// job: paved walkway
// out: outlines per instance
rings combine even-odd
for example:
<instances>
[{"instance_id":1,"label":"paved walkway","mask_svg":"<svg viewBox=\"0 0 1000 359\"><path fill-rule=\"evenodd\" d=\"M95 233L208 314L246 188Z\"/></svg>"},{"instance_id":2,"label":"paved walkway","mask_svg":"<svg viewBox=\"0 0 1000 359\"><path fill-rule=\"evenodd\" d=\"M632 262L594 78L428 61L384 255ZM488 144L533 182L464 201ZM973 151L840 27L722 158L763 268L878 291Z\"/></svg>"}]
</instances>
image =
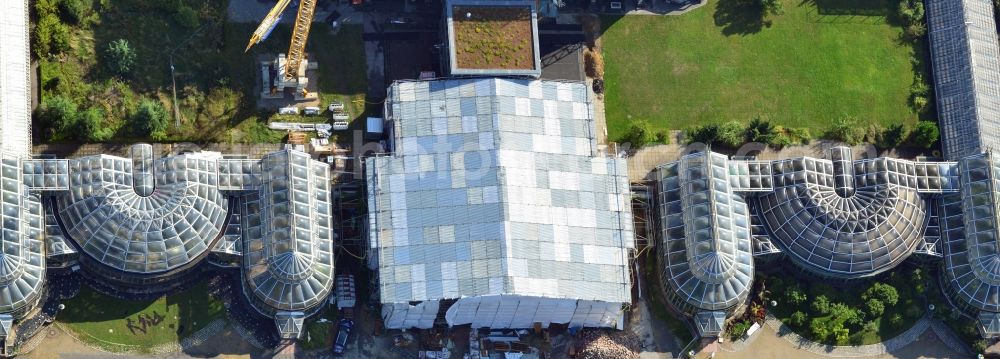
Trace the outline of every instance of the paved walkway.
<instances>
[{"instance_id":1,"label":"paved walkway","mask_svg":"<svg viewBox=\"0 0 1000 359\"><path fill-rule=\"evenodd\" d=\"M788 358L828 358L832 357L845 358L855 357L878 358L966 358L971 356L953 334L939 322L925 316L903 333L893 338L877 344L858 346L835 346L816 343L801 337L777 319L769 315L765 321L765 326L755 335L747 340L721 344L715 357ZM698 357L711 355L711 350L703 350Z\"/></svg>"},{"instance_id":2,"label":"paved walkway","mask_svg":"<svg viewBox=\"0 0 1000 359\"><path fill-rule=\"evenodd\" d=\"M675 161L685 154L704 150L705 146L671 144L669 145L660 145L641 148L638 152L628 158L629 176L630 181L638 181L650 179L652 170L659 165ZM840 144L828 141L814 141L810 145L789 146L778 150L758 144L747 144L732 154L737 155L744 155L752 153L756 153L757 158L769 160L794 158L806 156L820 158L826 158L828 149ZM872 146L852 146L854 158L869 158L881 156ZM678 143L679 132L673 131L671 135L671 142ZM893 156L890 154L880 154L884 156Z\"/></svg>"}]
</instances>

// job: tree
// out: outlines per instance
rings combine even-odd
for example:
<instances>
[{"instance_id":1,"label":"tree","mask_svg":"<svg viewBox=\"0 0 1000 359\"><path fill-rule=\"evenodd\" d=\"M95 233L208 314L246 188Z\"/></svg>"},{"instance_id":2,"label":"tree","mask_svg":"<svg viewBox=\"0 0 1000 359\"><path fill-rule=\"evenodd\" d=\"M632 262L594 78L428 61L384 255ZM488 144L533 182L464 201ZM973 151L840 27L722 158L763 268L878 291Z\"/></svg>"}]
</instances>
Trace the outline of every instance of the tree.
<instances>
[{"instance_id":1,"label":"tree","mask_svg":"<svg viewBox=\"0 0 1000 359\"><path fill-rule=\"evenodd\" d=\"M753 142L770 144L774 141L774 137L780 134L779 127L774 125L769 121L756 116L751 121L747 127L746 139L750 142Z\"/></svg>"},{"instance_id":2,"label":"tree","mask_svg":"<svg viewBox=\"0 0 1000 359\"><path fill-rule=\"evenodd\" d=\"M135 63L136 55L134 48L130 45L128 41L124 39L118 39L108 44L105 50L105 55L108 68L113 72L119 75L126 75L131 71Z\"/></svg>"},{"instance_id":3,"label":"tree","mask_svg":"<svg viewBox=\"0 0 1000 359\"><path fill-rule=\"evenodd\" d=\"M815 298L811 304L811 309L818 314L825 315L830 313L830 303L828 299L825 295L820 295Z\"/></svg>"},{"instance_id":4,"label":"tree","mask_svg":"<svg viewBox=\"0 0 1000 359\"><path fill-rule=\"evenodd\" d=\"M876 282L862 294L862 298L865 302L871 299L876 299L885 303L885 305L892 306L897 305L899 298L898 291L892 286L884 283Z\"/></svg>"},{"instance_id":5,"label":"tree","mask_svg":"<svg viewBox=\"0 0 1000 359\"><path fill-rule=\"evenodd\" d=\"M795 311L789 318L789 324L796 327L799 327L805 324L807 319L806 314L801 311Z\"/></svg>"},{"instance_id":6,"label":"tree","mask_svg":"<svg viewBox=\"0 0 1000 359\"><path fill-rule=\"evenodd\" d=\"M912 135L912 141L914 146L918 146L924 148L932 148L939 138L939 132L937 124L932 121L920 121L914 129Z\"/></svg>"},{"instance_id":7,"label":"tree","mask_svg":"<svg viewBox=\"0 0 1000 359\"><path fill-rule=\"evenodd\" d=\"M880 317L884 313L885 309L885 304L881 301L875 298L871 298L865 301L865 306L869 315L869 318L873 319Z\"/></svg>"},{"instance_id":8,"label":"tree","mask_svg":"<svg viewBox=\"0 0 1000 359\"><path fill-rule=\"evenodd\" d=\"M901 123L891 125L880 133L878 135L876 139L876 145L881 148L886 149L897 147L902 144L908 135L908 129Z\"/></svg>"},{"instance_id":9,"label":"tree","mask_svg":"<svg viewBox=\"0 0 1000 359\"><path fill-rule=\"evenodd\" d=\"M650 123L645 120L638 120L631 123L621 140L624 143L630 144L632 148L640 148L652 142L656 141L656 135L652 129Z\"/></svg>"},{"instance_id":10,"label":"tree","mask_svg":"<svg viewBox=\"0 0 1000 359\"><path fill-rule=\"evenodd\" d=\"M862 318L859 311L842 303L835 303L831 305L829 310L831 321L838 324L843 323L854 325L860 324Z\"/></svg>"},{"instance_id":11,"label":"tree","mask_svg":"<svg viewBox=\"0 0 1000 359\"><path fill-rule=\"evenodd\" d=\"M49 125L58 132L63 133L76 127L78 116L78 108L76 103L69 99L59 95L45 99L41 104L39 113L43 121Z\"/></svg>"},{"instance_id":12,"label":"tree","mask_svg":"<svg viewBox=\"0 0 1000 359\"><path fill-rule=\"evenodd\" d=\"M79 114L78 125L79 129L78 136L87 141L100 142L107 141L113 137L114 131L110 128L104 125L105 113L100 108L92 107L84 111Z\"/></svg>"},{"instance_id":13,"label":"tree","mask_svg":"<svg viewBox=\"0 0 1000 359\"><path fill-rule=\"evenodd\" d=\"M136 112L133 117L133 128L138 135L149 135L153 136L160 135L166 131L168 124L168 114L166 110L160 102L147 98L143 98L140 102Z\"/></svg>"}]
</instances>

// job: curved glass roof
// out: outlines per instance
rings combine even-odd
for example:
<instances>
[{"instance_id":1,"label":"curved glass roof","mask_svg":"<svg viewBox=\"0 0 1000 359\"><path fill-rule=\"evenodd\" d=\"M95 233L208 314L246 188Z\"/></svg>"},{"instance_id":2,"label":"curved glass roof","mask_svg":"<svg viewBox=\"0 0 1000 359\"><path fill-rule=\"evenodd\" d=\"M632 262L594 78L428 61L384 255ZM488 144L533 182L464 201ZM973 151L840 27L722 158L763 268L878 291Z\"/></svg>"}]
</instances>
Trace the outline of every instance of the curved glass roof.
<instances>
[{"instance_id":1,"label":"curved glass roof","mask_svg":"<svg viewBox=\"0 0 1000 359\"><path fill-rule=\"evenodd\" d=\"M795 261L818 274L842 277L854 277L871 275L893 267L907 257L922 240L922 229L925 219L925 203L914 189L898 185L878 183L856 188L847 181L838 183L832 162L806 158L781 163L774 166L776 182L774 191L759 196L761 216L772 237L778 240Z\"/></svg>"},{"instance_id":2,"label":"curved glass roof","mask_svg":"<svg viewBox=\"0 0 1000 359\"><path fill-rule=\"evenodd\" d=\"M708 152L685 156L677 163L660 167L658 173L660 180L660 212L663 225L663 254L666 267L663 278L679 298L694 307L705 310L726 310L734 307L745 300L751 288L754 267L751 253L749 211L743 199L733 193L728 176L728 161L724 155Z\"/></svg>"},{"instance_id":3,"label":"curved glass roof","mask_svg":"<svg viewBox=\"0 0 1000 359\"><path fill-rule=\"evenodd\" d=\"M257 310L269 313L277 311L304 311L315 307L325 299L331 289L334 275L333 250L329 197L329 169L327 164L311 160L307 154L293 151L283 151L267 155L262 161L261 185L256 192L243 196L244 249L243 274L247 292L268 306Z\"/></svg>"},{"instance_id":4,"label":"curved glass roof","mask_svg":"<svg viewBox=\"0 0 1000 359\"><path fill-rule=\"evenodd\" d=\"M1000 312L1000 252L998 252L998 240L997 191L1000 187L1000 166L987 154L965 158L960 162L961 178L961 196L952 195L942 199L943 216L942 227L946 240L944 247L945 270L950 286L964 302L980 310L992 312Z\"/></svg>"},{"instance_id":5,"label":"curved glass roof","mask_svg":"<svg viewBox=\"0 0 1000 359\"><path fill-rule=\"evenodd\" d=\"M135 146L131 159L102 155L69 160L70 189L57 195L58 213L69 237L77 243L85 253L104 265L123 271L142 274L168 271L187 264L209 249L209 245L219 234L225 222L228 206L227 198L217 189L217 161L213 158L184 155L151 161L143 146Z\"/></svg>"},{"instance_id":6,"label":"curved glass roof","mask_svg":"<svg viewBox=\"0 0 1000 359\"><path fill-rule=\"evenodd\" d=\"M0 190L3 196L0 202L0 217L3 223L3 228L0 232L0 312L23 314L28 308L36 303L40 295L40 290L45 278L45 265L43 245L43 210L38 197L30 194L20 180L20 170L18 160L4 157L0 163Z\"/></svg>"}]
</instances>

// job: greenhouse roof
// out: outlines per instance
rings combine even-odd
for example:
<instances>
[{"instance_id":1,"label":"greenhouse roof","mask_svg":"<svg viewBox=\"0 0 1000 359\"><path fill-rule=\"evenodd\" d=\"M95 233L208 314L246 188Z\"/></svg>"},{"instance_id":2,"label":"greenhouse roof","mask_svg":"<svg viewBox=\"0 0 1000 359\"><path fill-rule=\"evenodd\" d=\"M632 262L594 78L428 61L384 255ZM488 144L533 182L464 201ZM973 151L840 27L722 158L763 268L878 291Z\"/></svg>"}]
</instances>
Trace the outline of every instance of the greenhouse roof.
<instances>
[{"instance_id":1,"label":"greenhouse roof","mask_svg":"<svg viewBox=\"0 0 1000 359\"><path fill-rule=\"evenodd\" d=\"M685 156L679 162L661 167L658 171L659 185L659 209L662 232L662 254L665 266L663 277L681 301L701 310L716 311L729 309L744 301L749 293L753 282L754 266L751 251L749 209L741 197L733 193L728 177L728 159L722 154L704 152Z\"/></svg>"},{"instance_id":2,"label":"greenhouse roof","mask_svg":"<svg viewBox=\"0 0 1000 359\"><path fill-rule=\"evenodd\" d=\"M926 0L928 29L937 103L941 126L942 146L946 157L953 160L991 150L1000 150L1000 49L994 16L993 2L989 0Z\"/></svg>"},{"instance_id":3,"label":"greenhouse roof","mask_svg":"<svg viewBox=\"0 0 1000 359\"><path fill-rule=\"evenodd\" d=\"M382 303L501 294L630 302L628 252L633 246L629 184L624 160L598 154L588 91L584 83L492 79L397 82L390 88L386 113L395 128L394 155L368 159L369 214L373 228L369 244L378 251Z\"/></svg>"}]
</instances>

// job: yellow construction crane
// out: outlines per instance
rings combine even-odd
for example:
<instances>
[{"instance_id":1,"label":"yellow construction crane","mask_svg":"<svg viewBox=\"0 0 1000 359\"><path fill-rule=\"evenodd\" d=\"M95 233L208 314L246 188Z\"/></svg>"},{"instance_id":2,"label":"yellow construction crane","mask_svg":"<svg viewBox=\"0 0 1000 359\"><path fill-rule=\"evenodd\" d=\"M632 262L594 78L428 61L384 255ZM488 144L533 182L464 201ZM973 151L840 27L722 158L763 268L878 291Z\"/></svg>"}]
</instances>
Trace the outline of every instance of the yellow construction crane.
<instances>
[{"instance_id":1,"label":"yellow construction crane","mask_svg":"<svg viewBox=\"0 0 1000 359\"><path fill-rule=\"evenodd\" d=\"M305 59L305 46L308 38L317 0L300 0L287 55L287 61L283 62L284 71L278 71L284 73L283 79L274 79L289 82L305 76L302 64ZM279 22L284 11L292 0L279 0L254 32L245 50L247 51L254 45L266 39L274 28ZM304 93L306 87L302 83L299 89Z\"/></svg>"}]
</instances>

